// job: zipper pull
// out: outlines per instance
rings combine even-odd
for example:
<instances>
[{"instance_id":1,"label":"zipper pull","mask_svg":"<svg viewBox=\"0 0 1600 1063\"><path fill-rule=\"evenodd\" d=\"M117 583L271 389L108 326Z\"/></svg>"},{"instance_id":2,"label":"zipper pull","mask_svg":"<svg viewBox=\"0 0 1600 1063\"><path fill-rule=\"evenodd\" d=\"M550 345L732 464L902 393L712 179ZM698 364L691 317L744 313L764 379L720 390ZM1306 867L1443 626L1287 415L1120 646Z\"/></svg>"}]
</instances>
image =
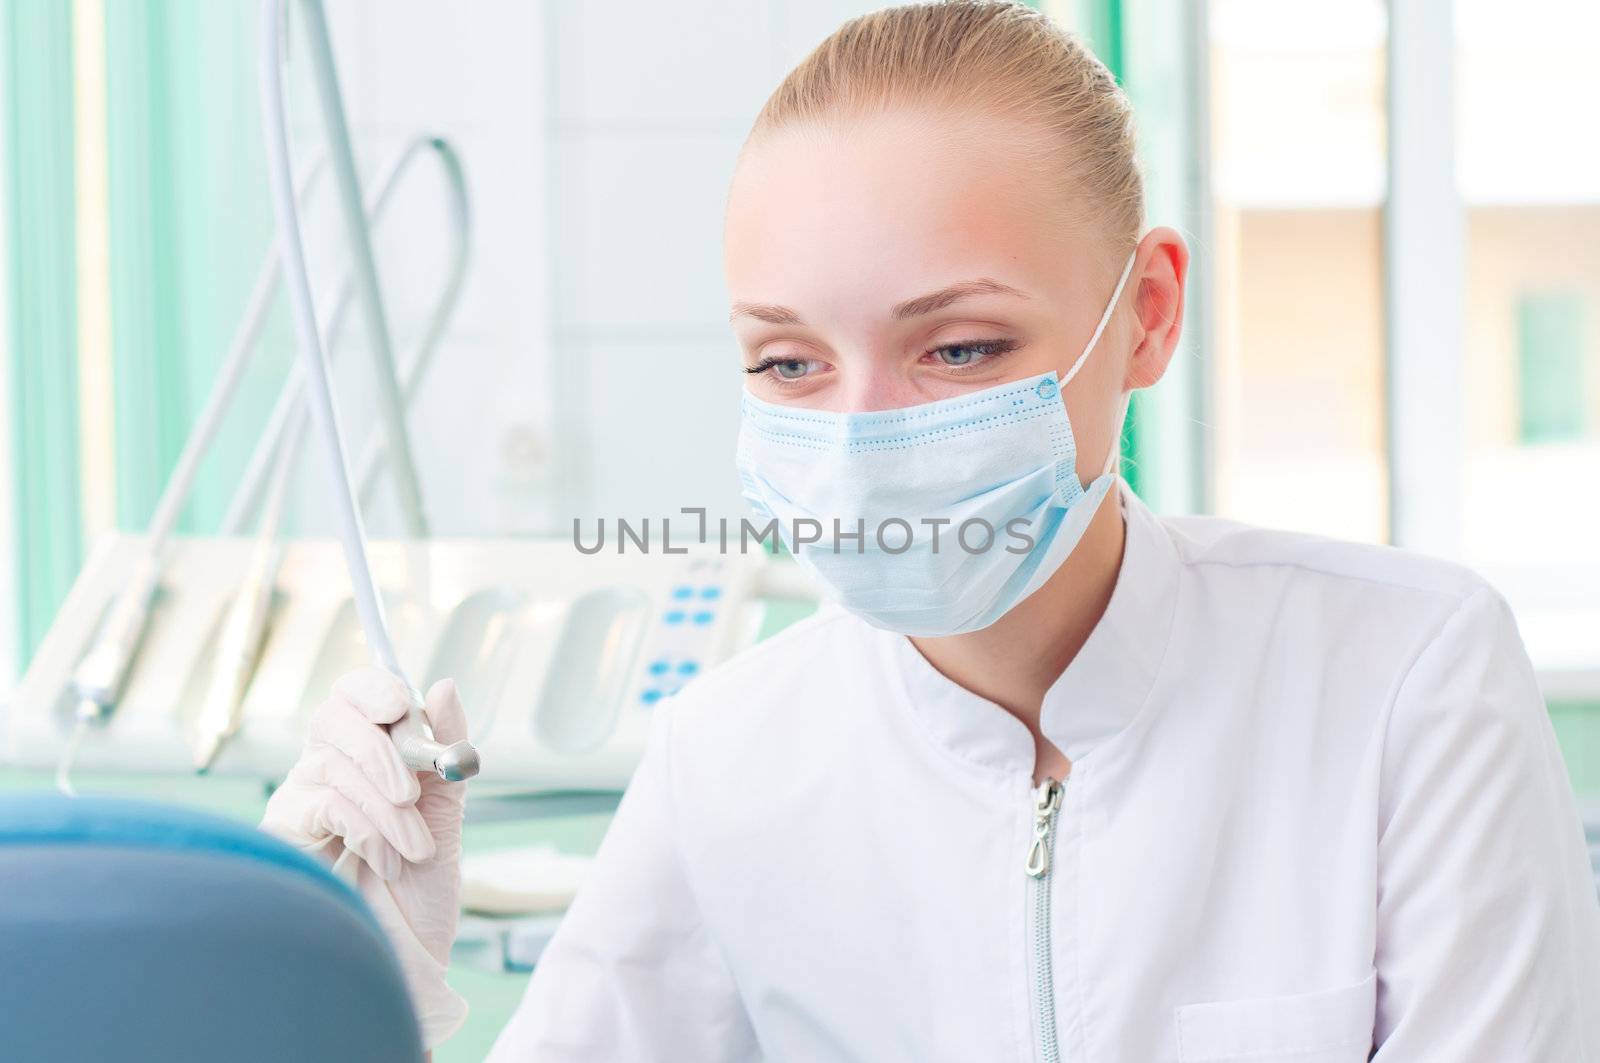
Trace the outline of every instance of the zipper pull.
<instances>
[{"instance_id":1,"label":"zipper pull","mask_svg":"<svg viewBox=\"0 0 1600 1063\"><path fill-rule=\"evenodd\" d=\"M1060 806L1062 795L1062 786L1054 779L1047 776L1035 791L1034 808L1035 817L1033 838L1028 852L1025 870L1029 877L1039 879L1047 875L1050 869L1051 857L1049 838L1055 815Z\"/></svg>"}]
</instances>

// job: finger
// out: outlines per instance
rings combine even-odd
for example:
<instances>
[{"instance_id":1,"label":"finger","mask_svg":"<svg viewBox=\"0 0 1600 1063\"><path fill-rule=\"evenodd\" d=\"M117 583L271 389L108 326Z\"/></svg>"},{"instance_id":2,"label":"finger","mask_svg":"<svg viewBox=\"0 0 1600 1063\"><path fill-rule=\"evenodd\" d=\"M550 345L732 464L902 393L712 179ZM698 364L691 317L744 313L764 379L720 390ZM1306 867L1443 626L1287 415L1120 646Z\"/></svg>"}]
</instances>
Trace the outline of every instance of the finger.
<instances>
[{"instance_id":1,"label":"finger","mask_svg":"<svg viewBox=\"0 0 1600 1063\"><path fill-rule=\"evenodd\" d=\"M307 760L301 759L271 798L266 815L260 825L261 829L294 845L298 848L331 863L339 854L348 851L343 834L349 831L353 818L347 815L329 815L326 807L331 800L340 798L336 791L312 783L308 777Z\"/></svg>"},{"instance_id":2,"label":"finger","mask_svg":"<svg viewBox=\"0 0 1600 1063\"><path fill-rule=\"evenodd\" d=\"M436 740L447 745L459 741L465 740L468 736L466 715L454 680L448 678L437 681L429 690L425 700L426 714Z\"/></svg>"},{"instance_id":3,"label":"finger","mask_svg":"<svg viewBox=\"0 0 1600 1063\"><path fill-rule=\"evenodd\" d=\"M332 789L322 790L322 798L317 804L314 811L317 829L341 837L346 848L353 851L381 877L387 881L393 880L400 872L401 856L383 837L369 819L347 798Z\"/></svg>"},{"instance_id":4,"label":"finger","mask_svg":"<svg viewBox=\"0 0 1600 1063\"><path fill-rule=\"evenodd\" d=\"M341 851L331 864L331 872L360 892L359 868L364 865L359 859L353 859L354 851L350 849L341 847Z\"/></svg>"},{"instance_id":5,"label":"finger","mask_svg":"<svg viewBox=\"0 0 1600 1063\"><path fill-rule=\"evenodd\" d=\"M466 787L459 783L449 782L436 778L423 781L423 792L415 807L424 822L428 825L436 846L436 852L448 847L447 839L453 839L458 846L464 811L464 800Z\"/></svg>"},{"instance_id":6,"label":"finger","mask_svg":"<svg viewBox=\"0 0 1600 1063\"><path fill-rule=\"evenodd\" d=\"M301 784L292 769L290 775L275 791L269 801L262 819L258 826L262 831L303 850L314 852L323 846L329 836L314 832L312 817L308 814L315 788Z\"/></svg>"},{"instance_id":7,"label":"finger","mask_svg":"<svg viewBox=\"0 0 1600 1063\"><path fill-rule=\"evenodd\" d=\"M397 805L387 799L348 757L334 747L321 745L308 752L304 759L302 779L332 789L353 803L371 822L387 842L405 859L414 863L426 862L435 856L435 845L432 833L416 805Z\"/></svg>"},{"instance_id":8,"label":"finger","mask_svg":"<svg viewBox=\"0 0 1600 1063\"><path fill-rule=\"evenodd\" d=\"M339 693L325 701L312 718L309 731L313 741L331 746L345 754L392 804L412 804L421 792L415 774L407 767L386 731Z\"/></svg>"},{"instance_id":9,"label":"finger","mask_svg":"<svg viewBox=\"0 0 1600 1063\"><path fill-rule=\"evenodd\" d=\"M410 696L404 682L389 672L376 666L368 666L346 674L335 681L334 690L374 723L389 724L401 719L410 708Z\"/></svg>"}]
</instances>

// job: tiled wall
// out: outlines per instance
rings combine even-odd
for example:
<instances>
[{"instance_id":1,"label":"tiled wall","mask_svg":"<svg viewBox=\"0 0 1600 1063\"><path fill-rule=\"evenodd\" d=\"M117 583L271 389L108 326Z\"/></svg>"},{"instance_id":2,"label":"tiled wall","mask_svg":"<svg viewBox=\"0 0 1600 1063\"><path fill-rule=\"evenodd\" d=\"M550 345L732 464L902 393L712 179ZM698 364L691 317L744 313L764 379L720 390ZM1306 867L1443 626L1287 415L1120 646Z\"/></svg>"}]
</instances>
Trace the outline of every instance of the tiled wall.
<instances>
[{"instance_id":1,"label":"tiled wall","mask_svg":"<svg viewBox=\"0 0 1600 1063\"><path fill-rule=\"evenodd\" d=\"M425 127L447 135L462 151L474 203L473 266L458 314L413 418L418 465L437 534L569 531L572 517L660 515L694 504L740 513L732 460L739 375L720 270L722 206L735 156L752 119L786 70L845 19L875 5L857 0L628 0L624 2L489 0L447 4L418 0L329 0L329 17L354 135L368 175L413 132ZM376 241L396 335L415 334L446 249L436 206L437 182L428 174L402 200ZM317 138L302 75L292 106L300 137ZM385 528L380 504L373 525Z\"/></svg>"}]
</instances>

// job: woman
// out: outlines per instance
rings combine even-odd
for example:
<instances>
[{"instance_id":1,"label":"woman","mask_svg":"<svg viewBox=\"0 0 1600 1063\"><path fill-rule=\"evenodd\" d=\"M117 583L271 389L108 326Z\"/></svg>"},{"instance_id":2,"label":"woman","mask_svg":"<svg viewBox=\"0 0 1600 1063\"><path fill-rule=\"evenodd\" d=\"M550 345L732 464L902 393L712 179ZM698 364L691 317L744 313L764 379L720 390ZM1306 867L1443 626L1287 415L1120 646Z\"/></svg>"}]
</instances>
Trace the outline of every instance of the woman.
<instances>
[{"instance_id":1,"label":"woman","mask_svg":"<svg viewBox=\"0 0 1600 1063\"><path fill-rule=\"evenodd\" d=\"M737 166L726 217L726 274L748 381L738 459L747 497L786 529L811 518L831 534L798 554L838 605L743 654L660 707L650 745L580 895L542 959L494 1060L1291 1060L1295 1061L1600 1060L1600 919L1574 804L1535 680L1504 599L1468 570L1388 549L1264 531L1210 518L1157 519L1115 479L1116 442L1130 392L1158 382L1179 339L1188 251L1171 228L1144 229L1128 102L1100 63L1041 16L1017 4L964 1L886 10L848 23L791 73L763 109ZM345 678L317 714L307 752L269 808L266 825L309 847L359 854L361 887L395 937L432 1044L450 1033L465 1010L442 980L457 908L461 789L410 776L379 729L403 706L393 679L368 671ZM441 682L427 702L445 741L465 730L453 686Z\"/></svg>"}]
</instances>

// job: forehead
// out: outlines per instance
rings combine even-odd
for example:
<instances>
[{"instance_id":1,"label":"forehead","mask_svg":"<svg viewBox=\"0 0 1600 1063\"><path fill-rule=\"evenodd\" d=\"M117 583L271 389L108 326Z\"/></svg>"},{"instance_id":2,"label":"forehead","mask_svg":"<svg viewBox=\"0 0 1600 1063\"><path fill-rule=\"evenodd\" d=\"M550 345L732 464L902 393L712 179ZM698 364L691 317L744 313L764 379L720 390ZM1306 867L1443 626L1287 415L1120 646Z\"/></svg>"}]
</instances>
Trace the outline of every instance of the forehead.
<instances>
[{"instance_id":1,"label":"forehead","mask_svg":"<svg viewBox=\"0 0 1600 1063\"><path fill-rule=\"evenodd\" d=\"M1068 223L1068 190L1038 148L1039 132L981 116L957 120L897 112L844 123L784 129L753 144L742 158L730 190L725 235L725 269L733 299L800 299L794 288L877 290L947 282L955 275L1027 274L1073 258L1074 226Z\"/></svg>"}]
</instances>

